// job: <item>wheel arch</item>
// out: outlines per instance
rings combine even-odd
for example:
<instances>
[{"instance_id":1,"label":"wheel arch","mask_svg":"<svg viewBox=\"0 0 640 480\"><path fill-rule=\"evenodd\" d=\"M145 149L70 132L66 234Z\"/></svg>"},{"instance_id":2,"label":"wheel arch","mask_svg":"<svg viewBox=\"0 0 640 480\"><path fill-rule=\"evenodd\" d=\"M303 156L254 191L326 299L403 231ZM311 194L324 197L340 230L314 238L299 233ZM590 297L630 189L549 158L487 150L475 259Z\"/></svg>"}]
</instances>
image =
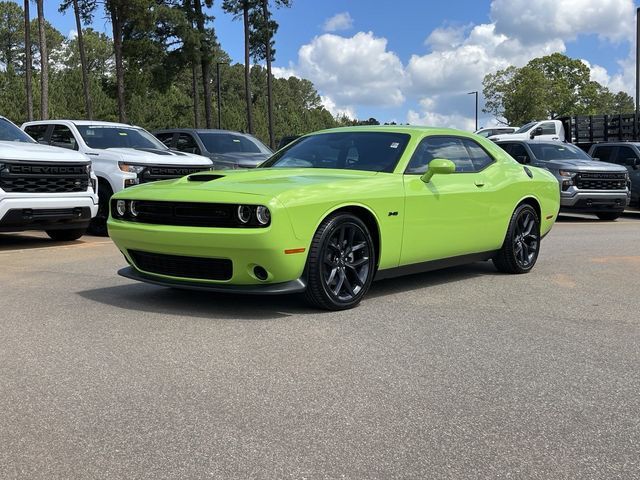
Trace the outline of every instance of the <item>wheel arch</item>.
<instances>
[{"instance_id":1,"label":"wheel arch","mask_svg":"<svg viewBox=\"0 0 640 480\"><path fill-rule=\"evenodd\" d=\"M522 199L521 199L514 209L515 210L522 205L526 204L531 206L536 212L538 216L538 219L541 224L542 220L541 207L539 200L532 196L528 196Z\"/></svg>"}]
</instances>

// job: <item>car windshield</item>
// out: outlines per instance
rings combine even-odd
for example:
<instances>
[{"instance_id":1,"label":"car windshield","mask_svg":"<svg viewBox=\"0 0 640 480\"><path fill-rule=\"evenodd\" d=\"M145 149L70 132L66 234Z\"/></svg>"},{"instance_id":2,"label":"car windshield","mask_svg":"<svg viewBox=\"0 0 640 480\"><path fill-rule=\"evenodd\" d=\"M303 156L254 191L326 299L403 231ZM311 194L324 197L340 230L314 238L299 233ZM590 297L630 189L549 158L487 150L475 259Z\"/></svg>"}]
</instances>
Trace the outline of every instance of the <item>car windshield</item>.
<instances>
[{"instance_id":1,"label":"car windshield","mask_svg":"<svg viewBox=\"0 0 640 480\"><path fill-rule=\"evenodd\" d=\"M543 161L568 159L591 160L593 159L579 148L569 144L560 143L541 143L540 144L530 143L529 145L536 158Z\"/></svg>"},{"instance_id":2,"label":"car windshield","mask_svg":"<svg viewBox=\"0 0 640 480\"><path fill-rule=\"evenodd\" d=\"M538 123L539 122L531 122L526 124L514 132L515 133L524 133L531 129L532 127Z\"/></svg>"},{"instance_id":3,"label":"car windshield","mask_svg":"<svg viewBox=\"0 0 640 480\"><path fill-rule=\"evenodd\" d=\"M36 143L32 138L21 130L15 125L9 121L3 118L0 118L0 141L7 141L27 143Z\"/></svg>"},{"instance_id":4,"label":"car windshield","mask_svg":"<svg viewBox=\"0 0 640 480\"><path fill-rule=\"evenodd\" d=\"M393 171L410 138L408 134L389 132L351 132L325 133L303 137L281 150L264 163L259 168L321 168L389 172Z\"/></svg>"},{"instance_id":5,"label":"car windshield","mask_svg":"<svg viewBox=\"0 0 640 480\"><path fill-rule=\"evenodd\" d=\"M198 134L208 152L224 154L229 153L255 153L272 154L271 150L269 149L258 140L248 136L225 133L199 132Z\"/></svg>"},{"instance_id":6,"label":"car windshield","mask_svg":"<svg viewBox=\"0 0 640 480\"><path fill-rule=\"evenodd\" d=\"M133 127L93 125L78 125L77 128L87 145L91 148L101 149L114 148L156 149L167 150L168 148L149 133L142 129Z\"/></svg>"}]
</instances>

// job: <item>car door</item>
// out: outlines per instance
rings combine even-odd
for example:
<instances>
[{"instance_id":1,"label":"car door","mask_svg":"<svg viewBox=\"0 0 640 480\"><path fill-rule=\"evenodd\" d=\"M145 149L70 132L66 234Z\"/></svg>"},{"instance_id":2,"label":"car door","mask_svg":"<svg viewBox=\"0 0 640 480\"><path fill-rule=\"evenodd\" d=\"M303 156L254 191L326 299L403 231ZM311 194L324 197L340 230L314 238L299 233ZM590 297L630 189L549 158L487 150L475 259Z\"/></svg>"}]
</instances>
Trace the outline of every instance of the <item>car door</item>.
<instances>
[{"instance_id":1,"label":"car door","mask_svg":"<svg viewBox=\"0 0 640 480\"><path fill-rule=\"evenodd\" d=\"M544 122L539 125L542 129L541 135L535 136L536 140L552 140L556 141L560 139L559 134L557 127L556 122Z\"/></svg>"},{"instance_id":2,"label":"car door","mask_svg":"<svg viewBox=\"0 0 640 480\"><path fill-rule=\"evenodd\" d=\"M175 140L175 136L177 136L178 135L173 132L164 132L160 133L154 134L158 140L162 142L166 147L171 149L174 148Z\"/></svg>"},{"instance_id":3,"label":"car door","mask_svg":"<svg viewBox=\"0 0 640 480\"><path fill-rule=\"evenodd\" d=\"M640 156L636 148L629 146L619 146L615 158L615 163L625 166L628 170L631 183L632 199L632 204L637 204L640 197L640 166L636 165L629 165L629 160L634 160L640 163Z\"/></svg>"},{"instance_id":4,"label":"car door","mask_svg":"<svg viewBox=\"0 0 640 480\"><path fill-rule=\"evenodd\" d=\"M187 133L179 133L176 142L176 149L183 152L195 154L201 155L201 151L195 139L191 134Z\"/></svg>"},{"instance_id":5,"label":"car door","mask_svg":"<svg viewBox=\"0 0 640 480\"><path fill-rule=\"evenodd\" d=\"M50 136L49 144L53 146L74 150L78 150L79 148L78 142L70 128L65 125L55 124Z\"/></svg>"},{"instance_id":6,"label":"car door","mask_svg":"<svg viewBox=\"0 0 640 480\"><path fill-rule=\"evenodd\" d=\"M503 240L501 230L503 212L493 206L496 201L496 192L500 182L501 170L489 153L476 142L465 137L447 136L428 136L422 140L414 152L404 175L405 197L405 213L401 260L401 265L406 265L467 254L488 251L499 248ZM430 161L438 158L444 158L452 161L456 166L456 173L434 175L428 183L422 181L421 176L426 170Z\"/></svg>"},{"instance_id":7,"label":"car door","mask_svg":"<svg viewBox=\"0 0 640 480\"><path fill-rule=\"evenodd\" d=\"M25 133L31 136L38 143L47 145L49 144L50 130L52 126L49 124L35 124L33 125L29 125L24 128Z\"/></svg>"}]
</instances>

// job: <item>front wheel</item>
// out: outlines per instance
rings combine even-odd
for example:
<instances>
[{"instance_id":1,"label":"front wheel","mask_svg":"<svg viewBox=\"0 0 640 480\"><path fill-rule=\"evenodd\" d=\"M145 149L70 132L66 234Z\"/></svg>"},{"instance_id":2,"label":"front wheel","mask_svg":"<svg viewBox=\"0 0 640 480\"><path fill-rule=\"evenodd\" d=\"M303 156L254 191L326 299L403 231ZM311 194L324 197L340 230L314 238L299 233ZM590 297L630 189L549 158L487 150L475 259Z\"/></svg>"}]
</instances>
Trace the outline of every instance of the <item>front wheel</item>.
<instances>
[{"instance_id":1,"label":"front wheel","mask_svg":"<svg viewBox=\"0 0 640 480\"><path fill-rule=\"evenodd\" d=\"M51 230L47 230L46 233L52 240L57 241L74 241L78 239L84 235L86 231L86 228L79 229L73 229Z\"/></svg>"},{"instance_id":2,"label":"front wheel","mask_svg":"<svg viewBox=\"0 0 640 480\"><path fill-rule=\"evenodd\" d=\"M527 273L532 269L536 262L538 256L540 244L540 224L538 216L535 210L529 204L522 204L514 212L511 218L506 236L502 247L493 259L493 262L498 271L506 273L518 274Z\"/></svg>"},{"instance_id":3,"label":"front wheel","mask_svg":"<svg viewBox=\"0 0 640 480\"><path fill-rule=\"evenodd\" d=\"M339 213L324 220L318 229L312 241L306 266L308 283L305 296L312 305L329 310L343 310L355 307L359 303L370 287L375 271L375 257L374 244L367 226L356 216L346 213Z\"/></svg>"},{"instance_id":4,"label":"front wheel","mask_svg":"<svg viewBox=\"0 0 640 480\"><path fill-rule=\"evenodd\" d=\"M602 213L597 213L596 215L600 220L605 221L613 221L620 217L621 216L621 212L600 212Z\"/></svg>"}]
</instances>

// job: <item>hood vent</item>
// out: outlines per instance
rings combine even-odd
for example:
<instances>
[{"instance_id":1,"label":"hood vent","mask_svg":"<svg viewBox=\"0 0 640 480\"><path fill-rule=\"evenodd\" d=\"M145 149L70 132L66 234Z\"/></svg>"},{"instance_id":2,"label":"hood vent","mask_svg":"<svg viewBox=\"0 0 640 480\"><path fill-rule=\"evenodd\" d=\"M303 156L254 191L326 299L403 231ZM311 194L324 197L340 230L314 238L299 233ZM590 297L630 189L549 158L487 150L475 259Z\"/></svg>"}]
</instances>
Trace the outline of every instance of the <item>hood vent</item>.
<instances>
[{"instance_id":1,"label":"hood vent","mask_svg":"<svg viewBox=\"0 0 640 480\"><path fill-rule=\"evenodd\" d=\"M195 174L197 175L192 175L188 176L188 181L197 182L207 182L218 179L224 177L224 175L214 174Z\"/></svg>"}]
</instances>

